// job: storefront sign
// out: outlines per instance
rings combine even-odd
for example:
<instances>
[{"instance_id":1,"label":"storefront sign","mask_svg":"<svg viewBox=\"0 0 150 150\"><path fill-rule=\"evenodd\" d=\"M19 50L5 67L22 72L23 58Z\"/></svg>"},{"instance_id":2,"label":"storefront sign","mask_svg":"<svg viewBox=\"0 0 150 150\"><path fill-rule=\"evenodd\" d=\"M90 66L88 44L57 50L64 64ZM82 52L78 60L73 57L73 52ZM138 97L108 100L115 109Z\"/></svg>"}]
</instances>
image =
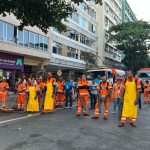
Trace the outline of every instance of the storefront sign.
<instances>
[{"instance_id":1,"label":"storefront sign","mask_svg":"<svg viewBox=\"0 0 150 150\"><path fill-rule=\"evenodd\" d=\"M11 55L13 54L0 53L0 69L6 68L7 69L16 69L23 70L24 68L24 57L23 56Z\"/></svg>"}]
</instances>

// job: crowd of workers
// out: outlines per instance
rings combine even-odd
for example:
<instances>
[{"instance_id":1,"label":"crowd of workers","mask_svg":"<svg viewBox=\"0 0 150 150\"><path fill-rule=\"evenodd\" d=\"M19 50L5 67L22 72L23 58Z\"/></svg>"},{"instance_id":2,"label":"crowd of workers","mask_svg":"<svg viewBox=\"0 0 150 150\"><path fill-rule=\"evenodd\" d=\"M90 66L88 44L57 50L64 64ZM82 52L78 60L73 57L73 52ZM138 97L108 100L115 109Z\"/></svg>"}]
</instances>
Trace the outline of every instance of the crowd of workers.
<instances>
[{"instance_id":1,"label":"crowd of workers","mask_svg":"<svg viewBox=\"0 0 150 150\"><path fill-rule=\"evenodd\" d=\"M102 110L101 109L103 103L104 107L104 111L103 116L104 120L108 120L109 109L109 105L110 101L114 101L114 107L112 113L116 113L116 109L118 106L118 117L120 122L119 127L124 127L126 120L126 118L130 118L130 125L136 128L135 122L137 117L138 105L140 101L141 81L137 76L134 77L132 73L128 72L127 76L124 80L118 79L113 85L107 80L106 76L100 77L100 75L97 79L93 79L91 84L86 80L86 75L81 75L83 76L75 81L71 80L69 76L65 82L60 75L57 81L54 77L53 79L52 73L48 72L45 77L40 76L36 78L30 78L26 79L24 75L19 79L16 84L17 92L17 109L22 110L28 112L36 112L41 111L42 113L53 112L56 107L63 107L67 109L69 104L71 110L73 105L73 101L76 97L77 101L77 111L76 116L80 117L82 113L85 116L89 116L88 112L89 108L88 102L90 97L90 109L94 109L92 119L98 119ZM7 109L6 105L6 101L8 96L9 86L6 81L6 77L3 77L0 83L0 98L2 105L2 109ZM150 103L150 82L146 81L144 85L144 103Z\"/></svg>"}]
</instances>

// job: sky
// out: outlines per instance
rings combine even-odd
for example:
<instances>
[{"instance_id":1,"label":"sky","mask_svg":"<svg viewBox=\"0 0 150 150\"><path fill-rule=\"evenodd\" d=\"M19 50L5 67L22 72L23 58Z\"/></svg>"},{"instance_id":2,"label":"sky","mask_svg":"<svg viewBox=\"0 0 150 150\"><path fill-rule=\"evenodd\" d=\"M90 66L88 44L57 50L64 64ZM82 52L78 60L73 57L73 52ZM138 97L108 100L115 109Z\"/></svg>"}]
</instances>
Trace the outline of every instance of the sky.
<instances>
[{"instance_id":1,"label":"sky","mask_svg":"<svg viewBox=\"0 0 150 150\"><path fill-rule=\"evenodd\" d=\"M150 21L150 0L127 0L129 4L136 16L138 20L143 19L145 21Z\"/></svg>"}]
</instances>

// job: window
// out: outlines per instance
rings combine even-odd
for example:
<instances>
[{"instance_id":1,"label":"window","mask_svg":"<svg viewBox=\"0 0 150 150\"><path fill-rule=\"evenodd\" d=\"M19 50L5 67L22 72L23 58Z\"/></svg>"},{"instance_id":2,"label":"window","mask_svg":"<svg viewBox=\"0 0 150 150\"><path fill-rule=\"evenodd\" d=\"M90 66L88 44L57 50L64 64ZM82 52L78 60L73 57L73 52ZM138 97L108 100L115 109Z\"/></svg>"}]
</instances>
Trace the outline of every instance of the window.
<instances>
[{"instance_id":1,"label":"window","mask_svg":"<svg viewBox=\"0 0 150 150\"><path fill-rule=\"evenodd\" d=\"M149 78L150 76L150 74L146 73L140 73L139 76L139 78Z\"/></svg>"},{"instance_id":2,"label":"window","mask_svg":"<svg viewBox=\"0 0 150 150\"><path fill-rule=\"evenodd\" d=\"M44 37L44 51L47 51L48 49L48 44L49 42L47 37Z\"/></svg>"},{"instance_id":3,"label":"window","mask_svg":"<svg viewBox=\"0 0 150 150\"><path fill-rule=\"evenodd\" d=\"M68 17L74 21L74 22L79 23L78 14L76 13L71 13L73 14Z\"/></svg>"},{"instance_id":4,"label":"window","mask_svg":"<svg viewBox=\"0 0 150 150\"><path fill-rule=\"evenodd\" d=\"M23 42L25 47L28 47L29 45L29 32L27 30L23 30L24 34L24 42Z\"/></svg>"},{"instance_id":5,"label":"window","mask_svg":"<svg viewBox=\"0 0 150 150\"><path fill-rule=\"evenodd\" d=\"M3 22L0 21L0 40L3 40Z\"/></svg>"},{"instance_id":6,"label":"window","mask_svg":"<svg viewBox=\"0 0 150 150\"><path fill-rule=\"evenodd\" d=\"M24 45L23 36L23 31L18 30L18 44L20 45Z\"/></svg>"},{"instance_id":7,"label":"window","mask_svg":"<svg viewBox=\"0 0 150 150\"><path fill-rule=\"evenodd\" d=\"M37 34L35 34L35 48L38 49L39 49L39 35Z\"/></svg>"},{"instance_id":8,"label":"window","mask_svg":"<svg viewBox=\"0 0 150 150\"><path fill-rule=\"evenodd\" d=\"M92 25L92 33L96 34L96 26Z\"/></svg>"},{"instance_id":9,"label":"window","mask_svg":"<svg viewBox=\"0 0 150 150\"><path fill-rule=\"evenodd\" d=\"M14 26L10 24L5 25L7 26L7 30L6 28L7 32L7 42L12 43L13 43L14 39Z\"/></svg>"},{"instance_id":10,"label":"window","mask_svg":"<svg viewBox=\"0 0 150 150\"><path fill-rule=\"evenodd\" d=\"M68 37L76 41L80 40L79 39L79 35L76 30L70 29L67 31L67 37Z\"/></svg>"},{"instance_id":11,"label":"window","mask_svg":"<svg viewBox=\"0 0 150 150\"><path fill-rule=\"evenodd\" d=\"M78 59L78 50L77 50L74 48L68 46L67 56L73 58Z\"/></svg>"},{"instance_id":12,"label":"window","mask_svg":"<svg viewBox=\"0 0 150 150\"><path fill-rule=\"evenodd\" d=\"M34 48L35 48L35 46L34 33L33 32L29 32L29 47Z\"/></svg>"},{"instance_id":13,"label":"window","mask_svg":"<svg viewBox=\"0 0 150 150\"><path fill-rule=\"evenodd\" d=\"M80 3L80 6L79 6L81 10L82 10L87 13L88 13L88 5L87 4L83 2L84 3Z\"/></svg>"},{"instance_id":14,"label":"window","mask_svg":"<svg viewBox=\"0 0 150 150\"><path fill-rule=\"evenodd\" d=\"M40 50L43 50L44 48L44 38L41 34L39 37L39 44Z\"/></svg>"},{"instance_id":15,"label":"window","mask_svg":"<svg viewBox=\"0 0 150 150\"><path fill-rule=\"evenodd\" d=\"M53 42L52 53L53 53L61 55L62 53L62 44L55 42Z\"/></svg>"},{"instance_id":16,"label":"window","mask_svg":"<svg viewBox=\"0 0 150 150\"><path fill-rule=\"evenodd\" d=\"M88 21L82 17L80 15L79 20L79 22L80 26L87 30L88 30Z\"/></svg>"}]
</instances>

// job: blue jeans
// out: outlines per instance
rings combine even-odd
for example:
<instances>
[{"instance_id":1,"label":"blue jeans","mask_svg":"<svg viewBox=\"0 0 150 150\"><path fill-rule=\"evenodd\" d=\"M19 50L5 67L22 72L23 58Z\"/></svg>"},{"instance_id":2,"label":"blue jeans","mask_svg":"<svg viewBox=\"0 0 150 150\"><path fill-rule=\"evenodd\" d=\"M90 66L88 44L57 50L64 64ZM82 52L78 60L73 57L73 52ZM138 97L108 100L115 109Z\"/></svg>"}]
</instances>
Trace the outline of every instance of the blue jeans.
<instances>
[{"instance_id":1,"label":"blue jeans","mask_svg":"<svg viewBox=\"0 0 150 150\"><path fill-rule=\"evenodd\" d=\"M73 100L72 95L72 93L66 93L66 98L65 107L68 107L68 101L70 101L70 107L72 107Z\"/></svg>"},{"instance_id":2,"label":"blue jeans","mask_svg":"<svg viewBox=\"0 0 150 150\"><path fill-rule=\"evenodd\" d=\"M114 101L114 111L116 111L117 106L118 108L118 120L120 121L122 113L123 102L122 102L120 98L115 98Z\"/></svg>"}]
</instances>

